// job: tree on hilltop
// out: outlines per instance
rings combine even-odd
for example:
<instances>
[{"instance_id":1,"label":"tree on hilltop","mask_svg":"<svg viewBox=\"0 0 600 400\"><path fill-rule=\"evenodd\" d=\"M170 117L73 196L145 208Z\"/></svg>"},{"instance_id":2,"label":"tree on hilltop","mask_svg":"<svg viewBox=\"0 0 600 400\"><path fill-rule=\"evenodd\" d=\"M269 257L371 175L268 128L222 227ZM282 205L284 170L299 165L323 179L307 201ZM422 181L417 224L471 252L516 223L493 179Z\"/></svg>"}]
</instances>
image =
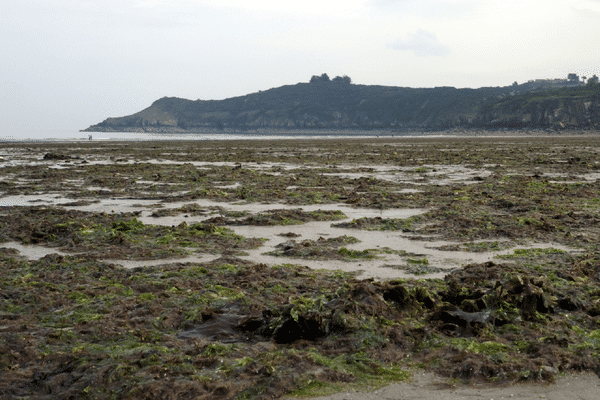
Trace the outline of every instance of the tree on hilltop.
<instances>
[{"instance_id":1,"label":"tree on hilltop","mask_svg":"<svg viewBox=\"0 0 600 400\"><path fill-rule=\"evenodd\" d=\"M350 84L352 81L350 77L346 75L342 76L336 76L335 78L331 79L329 77L325 72L321 76L313 75L310 80L310 83L326 83L330 82L339 83Z\"/></svg>"},{"instance_id":2,"label":"tree on hilltop","mask_svg":"<svg viewBox=\"0 0 600 400\"><path fill-rule=\"evenodd\" d=\"M324 73L320 76L314 75L311 77L310 83L329 82L331 81L329 77L326 73Z\"/></svg>"},{"instance_id":3,"label":"tree on hilltop","mask_svg":"<svg viewBox=\"0 0 600 400\"><path fill-rule=\"evenodd\" d=\"M350 77L346 75L342 76L344 77L338 76L337 76L331 81L337 83L341 83L350 84L352 81Z\"/></svg>"}]
</instances>

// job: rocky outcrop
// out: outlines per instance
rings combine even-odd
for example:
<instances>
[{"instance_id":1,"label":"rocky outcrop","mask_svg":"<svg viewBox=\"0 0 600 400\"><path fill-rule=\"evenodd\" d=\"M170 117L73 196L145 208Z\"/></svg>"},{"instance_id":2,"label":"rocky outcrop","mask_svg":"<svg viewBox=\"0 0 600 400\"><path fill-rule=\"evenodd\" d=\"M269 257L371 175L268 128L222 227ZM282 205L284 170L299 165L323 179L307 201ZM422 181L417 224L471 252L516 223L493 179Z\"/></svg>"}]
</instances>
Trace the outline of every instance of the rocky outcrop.
<instances>
[{"instance_id":1,"label":"rocky outcrop","mask_svg":"<svg viewBox=\"0 0 600 400\"><path fill-rule=\"evenodd\" d=\"M479 116L471 122L477 125L507 127L550 127L559 129L566 128L600 127L600 90L595 93L589 91L585 92L580 88L576 89L582 95L577 97L570 95L556 96L548 96L531 99L531 95L523 95L509 101L504 101L488 105L482 109Z\"/></svg>"}]
</instances>

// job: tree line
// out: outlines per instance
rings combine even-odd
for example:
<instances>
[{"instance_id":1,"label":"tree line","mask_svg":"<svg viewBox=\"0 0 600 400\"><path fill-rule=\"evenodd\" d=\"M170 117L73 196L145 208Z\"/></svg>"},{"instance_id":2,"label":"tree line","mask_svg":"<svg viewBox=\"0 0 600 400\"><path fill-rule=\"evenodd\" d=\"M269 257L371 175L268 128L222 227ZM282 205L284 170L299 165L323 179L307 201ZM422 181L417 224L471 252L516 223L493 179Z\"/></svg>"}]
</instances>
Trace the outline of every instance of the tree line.
<instances>
[{"instance_id":1,"label":"tree line","mask_svg":"<svg viewBox=\"0 0 600 400\"><path fill-rule=\"evenodd\" d=\"M324 72L323 74L319 76L317 75L313 75L310 80L310 83L326 83L330 82L339 83L343 83L348 84L352 83L352 81L350 77L346 75L342 76L337 76L332 79L330 79L328 75Z\"/></svg>"}]
</instances>

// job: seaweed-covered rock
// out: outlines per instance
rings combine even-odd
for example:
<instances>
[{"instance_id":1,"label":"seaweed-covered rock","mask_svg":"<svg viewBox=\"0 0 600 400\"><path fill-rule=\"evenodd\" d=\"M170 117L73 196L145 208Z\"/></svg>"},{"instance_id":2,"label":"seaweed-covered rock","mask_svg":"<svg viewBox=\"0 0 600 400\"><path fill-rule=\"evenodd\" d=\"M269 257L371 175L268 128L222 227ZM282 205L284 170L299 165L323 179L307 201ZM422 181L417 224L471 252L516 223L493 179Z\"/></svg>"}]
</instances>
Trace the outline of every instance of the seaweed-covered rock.
<instances>
[{"instance_id":1,"label":"seaweed-covered rock","mask_svg":"<svg viewBox=\"0 0 600 400\"><path fill-rule=\"evenodd\" d=\"M328 320L322 313L306 313L304 314L298 315L296 319L292 318L288 318L274 331L273 338L276 343L282 344L291 343L301 339L310 340L314 341L318 338L325 336L328 332Z\"/></svg>"},{"instance_id":2,"label":"seaweed-covered rock","mask_svg":"<svg viewBox=\"0 0 600 400\"><path fill-rule=\"evenodd\" d=\"M48 152L50 153L46 153L43 158L45 160L66 160L71 159L71 157L66 155L55 153L54 153Z\"/></svg>"},{"instance_id":3,"label":"seaweed-covered rock","mask_svg":"<svg viewBox=\"0 0 600 400\"><path fill-rule=\"evenodd\" d=\"M401 307L407 306L413 303L414 299L409 290L405 286L401 285L389 285L383 289L383 298L387 301L392 301L396 303Z\"/></svg>"}]
</instances>

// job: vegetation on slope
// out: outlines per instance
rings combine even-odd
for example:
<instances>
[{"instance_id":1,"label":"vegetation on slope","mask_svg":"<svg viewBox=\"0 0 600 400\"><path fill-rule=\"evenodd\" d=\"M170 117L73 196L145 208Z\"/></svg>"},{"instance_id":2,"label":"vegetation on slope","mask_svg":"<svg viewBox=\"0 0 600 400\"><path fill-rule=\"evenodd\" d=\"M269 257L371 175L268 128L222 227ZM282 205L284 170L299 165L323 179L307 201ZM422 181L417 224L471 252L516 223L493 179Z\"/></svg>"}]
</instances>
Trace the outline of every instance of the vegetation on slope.
<instances>
[{"instance_id":1,"label":"vegetation on slope","mask_svg":"<svg viewBox=\"0 0 600 400\"><path fill-rule=\"evenodd\" d=\"M491 127L596 126L600 125L600 86L591 81L588 85L582 86L544 89L515 94L514 87L469 89L458 89L451 87L419 88L355 85L340 77L329 80L318 78L310 83L299 83L223 100L192 100L164 97L154 102L150 107L132 115L118 118L109 118L99 124L89 127L86 131L139 131L162 132L191 132L212 129L316 129L320 128L357 129L385 128L390 129L417 128L444 128L456 126Z\"/></svg>"}]
</instances>

